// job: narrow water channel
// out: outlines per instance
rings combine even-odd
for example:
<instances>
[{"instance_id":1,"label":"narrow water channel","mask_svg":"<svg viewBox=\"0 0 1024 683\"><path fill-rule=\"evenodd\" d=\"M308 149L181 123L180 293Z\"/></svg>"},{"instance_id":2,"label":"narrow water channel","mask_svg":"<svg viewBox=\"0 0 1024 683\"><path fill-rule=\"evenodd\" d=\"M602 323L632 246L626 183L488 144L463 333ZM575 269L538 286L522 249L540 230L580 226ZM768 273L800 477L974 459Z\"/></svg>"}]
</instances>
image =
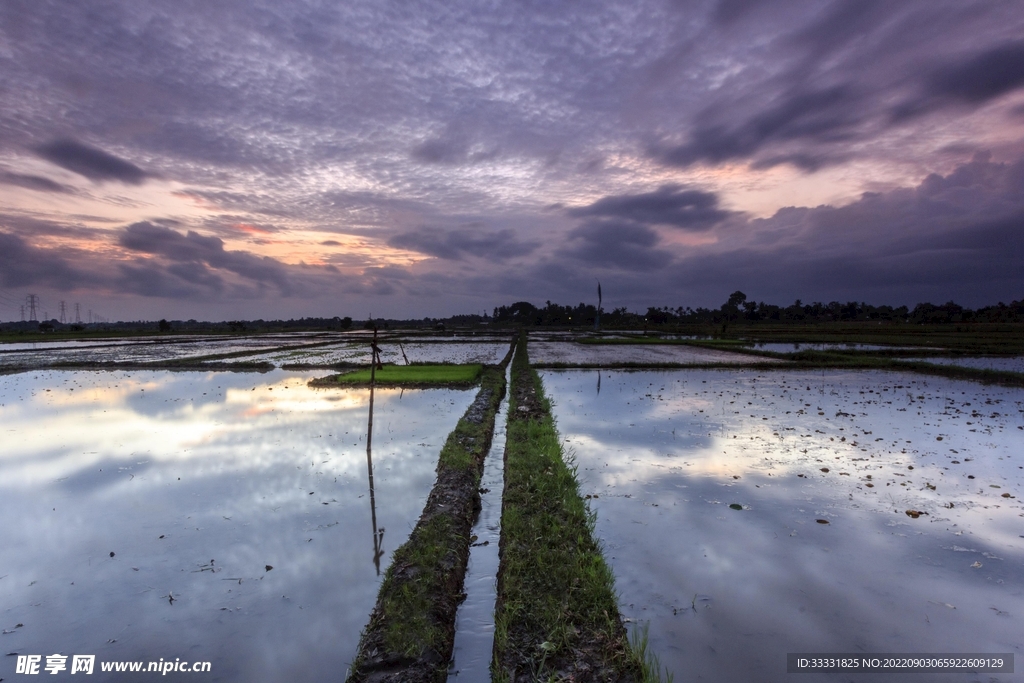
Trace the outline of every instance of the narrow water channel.
<instances>
[{"instance_id":1,"label":"narrow water channel","mask_svg":"<svg viewBox=\"0 0 1024 683\"><path fill-rule=\"evenodd\" d=\"M499 545L504 466L503 459L509 391L499 405L495 421L495 430L481 480L481 511L471 533L476 537L471 548L465 583L466 598L460 607L457 615L452 667L448 677L448 681L481 681L490 680L489 670L493 646L496 579L499 562ZM506 369L506 386L510 381L510 369Z\"/></svg>"}]
</instances>

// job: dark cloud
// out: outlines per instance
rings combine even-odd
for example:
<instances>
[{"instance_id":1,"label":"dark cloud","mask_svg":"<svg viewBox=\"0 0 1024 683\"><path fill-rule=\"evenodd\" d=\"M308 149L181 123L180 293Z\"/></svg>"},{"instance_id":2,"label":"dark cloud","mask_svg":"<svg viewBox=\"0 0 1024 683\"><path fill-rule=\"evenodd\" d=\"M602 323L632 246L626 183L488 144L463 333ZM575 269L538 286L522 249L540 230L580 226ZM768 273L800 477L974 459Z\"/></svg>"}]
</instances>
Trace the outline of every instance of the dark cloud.
<instances>
[{"instance_id":1,"label":"dark cloud","mask_svg":"<svg viewBox=\"0 0 1024 683\"><path fill-rule=\"evenodd\" d=\"M652 192L628 195L605 196L588 206L568 210L569 215L581 217L595 217L627 220L647 225L666 225L693 231L708 230L730 216L730 212L719 208L716 194L669 184Z\"/></svg>"},{"instance_id":2,"label":"dark cloud","mask_svg":"<svg viewBox=\"0 0 1024 683\"><path fill-rule=\"evenodd\" d=\"M1000 96L1012 90L1024 86L1024 41L1015 41L978 54L963 63L942 68L933 73L929 79L929 90L936 95L959 99L967 102L978 103Z\"/></svg>"},{"instance_id":3,"label":"dark cloud","mask_svg":"<svg viewBox=\"0 0 1024 683\"><path fill-rule=\"evenodd\" d=\"M21 236L0 231L0 285L6 288L37 287L42 286L64 291L82 286L99 284L102 279L71 264L61 252L55 249L35 247L26 242Z\"/></svg>"},{"instance_id":4,"label":"dark cloud","mask_svg":"<svg viewBox=\"0 0 1024 683\"><path fill-rule=\"evenodd\" d=\"M36 148L36 152L43 158L57 165L95 181L113 180L133 185L139 185L147 178L147 174L137 166L99 149L85 145L69 139L60 139Z\"/></svg>"},{"instance_id":5,"label":"dark cloud","mask_svg":"<svg viewBox=\"0 0 1024 683\"><path fill-rule=\"evenodd\" d=\"M223 292L223 281L212 281L208 272L199 273L199 281L183 277L169 270L161 264L141 261L131 263L122 263L117 266L116 284L119 290L139 296L147 297L197 301L208 300L212 294Z\"/></svg>"},{"instance_id":6,"label":"dark cloud","mask_svg":"<svg viewBox=\"0 0 1024 683\"><path fill-rule=\"evenodd\" d=\"M970 56L960 61L948 63L934 69L926 78L920 95L901 104L894 112L895 120L902 120L931 111L948 103L960 103L972 105L981 104L1024 86L1024 40L1003 44Z\"/></svg>"},{"instance_id":7,"label":"dark cloud","mask_svg":"<svg viewBox=\"0 0 1024 683\"><path fill-rule=\"evenodd\" d=\"M741 61L754 55L741 49L722 59L743 64L721 87L710 90L678 127L661 126L648 145L649 156L662 164L686 168L696 164L748 163L755 171L786 163L809 172L865 154L863 145L925 113L936 115L940 123L1024 85L1024 42L986 39L994 43L982 48L967 36L999 21L1008 26L1022 23L1008 14L1008 7L984 3L947 4L885 3L878 0L843 0L827 3L777 3L772 16L760 12L760 2L720 2L712 18L727 25L757 11L763 25L779 31L756 50L757 63ZM770 34L754 29L752 22L743 22L742 35L749 39ZM937 42L939 34L958 38Z\"/></svg>"},{"instance_id":8,"label":"dark cloud","mask_svg":"<svg viewBox=\"0 0 1024 683\"><path fill-rule=\"evenodd\" d=\"M492 231L480 227L449 229L424 227L414 231L400 233L388 239L389 246L410 250L448 260L461 260L469 256L477 257L492 261L502 261L532 253L539 247L539 242L519 240L512 229Z\"/></svg>"},{"instance_id":9,"label":"dark cloud","mask_svg":"<svg viewBox=\"0 0 1024 683\"><path fill-rule=\"evenodd\" d=\"M499 147L493 143L489 145L473 144L463 135L448 134L444 136L426 140L416 145L412 151L412 157L418 161L434 164L470 164L493 160L499 156Z\"/></svg>"},{"instance_id":10,"label":"dark cloud","mask_svg":"<svg viewBox=\"0 0 1024 683\"><path fill-rule=\"evenodd\" d=\"M194 268L201 263L210 267L225 270L255 282L258 286L275 285L283 296L288 296L293 293L294 286L289 277L284 264L271 258L255 256L246 252L225 250L221 238L204 236L190 230L184 235L174 230L154 225L148 222L140 222L128 226L119 238L119 244L126 249L162 257L178 264L191 264L191 271L178 267L172 274L182 274L186 280L199 272ZM217 280L211 275L195 280L213 284Z\"/></svg>"},{"instance_id":11,"label":"dark cloud","mask_svg":"<svg viewBox=\"0 0 1024 683\"><path fill-rule=\"evenodd\" d=\"M637 223L607 220L593 220L585 223L568 234L567 246L558 252L557 257L570 259L594 266L629 271L648 271L662 269L673 260L672 251L658 247L659 237L653 229Z\"/></svg>"},{"instance_id":12,"label":"dark cloud","mask_svg":"<svg viewBox=\"0 0 1024 683\"><path fill-rule=\"evenodd\" d=\"M464 160L468 147L463 143L435 139L425 141L413 148L412 153L413 158L428 163L454 163Z\"/></svg>"},{"instance_id":13,"label":"dark cloud","mask_svg":"<svg viewBox=\"0 0 1024 683\"><path fill-rule=\"evenodd\" d=\"M47 178L39 176L27 174L21 174L3 171L0 171L0 183L15 186L42 192L67 193L71 191L71 188Z\"/></svg>"},{"instance_id":14,"label":"dark cloud","mask_svg":"<svg viewBox=\"0 0 1024 683\"><path fill-rule=\"evenodd\" d=\"M90 216L67 216L62 220L50 220L30 215L0 213L0 229L12 234L18 235L30 243L39 237L48 236L60 238L74 238L87 241L102 240L106 234L105 230L85 226L80 221L92 221L97 219Z\"/></svg>"},{"instance_id":15,"label":"dark cloud","mask_svg":"<svg viewBox=\"0 0 1024 683\"><path fill-rule=\"evenodd\" d=\"M205 288L213 293L221 293L225 288L224 279L200 262L190 261L181 263L174 263L166 266L166 272L185 282Z\"/></svg>"},{"instance_id":16,"label":"dark cloud","mask_svg":"<svg viewBox=\"0 0 1024 683\"><path fill-rule=\"evenodd\" d=\"M962 165L946 175L931 174L916 187L869 194L844 207L788 208L769 218L750 221L742 232L747 237L716 252L682 259L674 285L696 293L713 286L723 292L741 289L754 298L776 302L804 299L870 300L876 303L913 304L919 301L945 301L953 298L966 305L988 304L999 298L1017 298L1024 287L1024 160L1013 164L995 163L982 154L973 161Z\"/></svg>"},{"instance_id":17,"label":"dark cloud","mask_svg":"<svg viewBox=\"0 0 1024 683\"><path fill-rule=\"evenodd\" d=\"M795 141L807 144L816 143L828 146L854 140L857 127L864 115L858 110L861 98L851 85L842 85L815 91L799 89L783 94L775 104L736 124L722 123L722 113L716 109L708 109L698 117L694 130L686 142L676 145L658 143L650 147L650 155L665 164L684 167L700 162L716 164L735 159L752 159L766 147ZM813 149L796 154L776 155L760 162L761 167L784 161L796 163L806 170L815 170L828 161L833 154L829 149Z\"/></svg>"},{"instance_id":18,"label":"dark cloud","mask_svg":"<svg viewBox=\"0 0 1024 683\"><path fill-rule=\"evenodd\" d=\"M570 233L562 249L523 268L507 269L473 284L482 292L496 288L506 302L517 294L538 303L547 299L570 303L590 295L598 268L607 306L624 305L639 311L650 305L718 306L737 288L753 299L784 304L796 300L853 300L895 305L954 300L969 307L1019 299L1024 288L1024 161L1000 164L980 155L945 174L930 174L915 187L868 194L846 206L789 207L764 220L735 217L718 234L720 242L711 248L679 249L659 241L656 231L633 222L592 220Z\"/></svg>"}]
</instances>

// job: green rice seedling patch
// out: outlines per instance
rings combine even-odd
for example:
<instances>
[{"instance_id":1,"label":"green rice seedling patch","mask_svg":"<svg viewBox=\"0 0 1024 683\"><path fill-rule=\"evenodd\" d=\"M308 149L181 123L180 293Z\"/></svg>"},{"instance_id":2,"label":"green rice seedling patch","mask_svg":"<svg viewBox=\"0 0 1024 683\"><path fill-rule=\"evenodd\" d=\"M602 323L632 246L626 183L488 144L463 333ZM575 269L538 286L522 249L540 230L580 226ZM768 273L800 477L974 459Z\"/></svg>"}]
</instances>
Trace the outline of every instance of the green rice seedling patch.
<instances>
[{"instance_id":1,"label":"green rice seedling patch","mask_svg":"<svg viewBox=\"0 0 1024 683\"><path fill-rule=\"evenodd\" d=\"M386 365L374 372L374 380L377 386L405 386L434 387L469 386L476 383L483 368L482 364L453 365L434 364L430 365ZM365 368L354 371L314 381L313 386L362 386L369 385L371 377L371 368Z\"/></svg>"}]
</instances>

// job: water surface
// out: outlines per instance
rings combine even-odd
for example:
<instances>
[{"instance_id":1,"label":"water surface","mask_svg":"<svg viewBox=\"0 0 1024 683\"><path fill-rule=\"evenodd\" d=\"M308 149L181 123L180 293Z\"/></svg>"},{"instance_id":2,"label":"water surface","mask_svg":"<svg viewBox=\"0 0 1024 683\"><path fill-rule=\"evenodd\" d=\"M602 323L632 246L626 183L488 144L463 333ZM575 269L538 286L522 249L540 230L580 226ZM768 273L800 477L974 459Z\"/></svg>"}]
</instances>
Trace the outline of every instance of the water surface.
<instances>
[{"instance_id":1,"label":"water surface","mask_svg":"<svg viewBox=\"0 0 1024 683\"><path fill-rule=\"evenodd\" d=\"M596 530L614 570L624 615L635 623L649 623L651 646L680 681L753 681L786 679L786 652L1015 652L1018 668L1024 661L1024 391L890 372L793 372L713 371L616 372L543 371L542 375L563 439L579 466L581 486L597 514ZM1011 676L927 675L929 681L1017 680ZM800 681L846 681L851 676L802 674ZM908 680L873 673L871 681Z\"/></svg>"},{"instance_id":2,"label":"water surface","mask_svg":"<svg viewBox=\"0 0 1024 683\"><path fill-rule=\"evenodd\" d=\"M789 361L684 345L661 344L580 344L564 341L530 341L530 358L533 363L597 364L636 363L716 364L725 363L747 364L752 363L785 363Z\"/></svg>"},{"instance_id":3,"label":"water surface","mask_svg":"<svg viewBox=\"0 0 1024 683\"><path fill-rule=\"evenodd\" d=\"M473 398L474 391L376 391L373 449L375 509L371 510L366 454L367 390L309 390L309 373L54 372L0 376L0 421L4 446L0 454L0 600L4 652L95 654L98 661L180 659L211 661L213 680L246 681L342 679L375 599L381 573L416 521L435 478L436 459L445 438ZM14 677L14 656L3 660L2 678ZM382 550L375 552L373 514Z\"/></svg>"},{"instance_id":4,"label":"water surface","mask_svg":"<svg viewBox=\"0 0 1024 683\"><path fill-rule=\"evenodd\" d=\"M38 366L61 362L91 363L104 362L143 362L177 360L208 355L251 351L254 356L262 350L295 345L336 341L340 344L348 342L350 338L338 333L287 334L210 337L137 337L130 340L112 340L85 342L71 340L0 345L0 368L29 365ZM250 360L250 356L243 356L235 360Z\"/></svg>"},{"instance_id":5,"label":"water surface","mask_svg":"<svg viewBox=\"0 0 1024 683\"><path fill-rule=\"evenodd\" d=\"M404 366L407 358L410 363L438 363L461 364L471 363L498 364L508 352L509 340L499 341L466 341L462 339L441 338L428 342L413 341L400 343L384 339L379 341L380 361ZM370 351L369 340L306 350L280 351L245 357L251 361L268 361L278 365L290 363L301 363L327 365L343 362L347 363L370 364Z\"/></svg>"}]
</instances>

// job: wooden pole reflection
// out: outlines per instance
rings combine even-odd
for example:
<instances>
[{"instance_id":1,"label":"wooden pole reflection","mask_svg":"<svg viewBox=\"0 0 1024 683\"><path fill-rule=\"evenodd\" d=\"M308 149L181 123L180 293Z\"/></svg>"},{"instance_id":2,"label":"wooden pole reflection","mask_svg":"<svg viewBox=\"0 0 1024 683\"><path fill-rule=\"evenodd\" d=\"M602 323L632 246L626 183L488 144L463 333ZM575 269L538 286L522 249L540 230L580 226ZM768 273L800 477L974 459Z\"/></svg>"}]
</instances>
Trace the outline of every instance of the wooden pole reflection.
<instances>
[{"instance_id":1,"label":"wooden pole reflection","mask_svg":"<svg viewBox=\"0 0 1024 683\"><path fill-rule=\"evenodd\" d=\"M383 554L382 545L382 540L385 530L382 528L378 529L376 517L372 456L372 432L375 378L375 372L380 362L380 350L377 344L377 328L374 326L374 335L371 344L371 372L369 406L367 441L367 459L370 503L371 507L371 516L373 531L373 560L378 576L380 572L380 561Z\"/></svg>"}]
</instances>

